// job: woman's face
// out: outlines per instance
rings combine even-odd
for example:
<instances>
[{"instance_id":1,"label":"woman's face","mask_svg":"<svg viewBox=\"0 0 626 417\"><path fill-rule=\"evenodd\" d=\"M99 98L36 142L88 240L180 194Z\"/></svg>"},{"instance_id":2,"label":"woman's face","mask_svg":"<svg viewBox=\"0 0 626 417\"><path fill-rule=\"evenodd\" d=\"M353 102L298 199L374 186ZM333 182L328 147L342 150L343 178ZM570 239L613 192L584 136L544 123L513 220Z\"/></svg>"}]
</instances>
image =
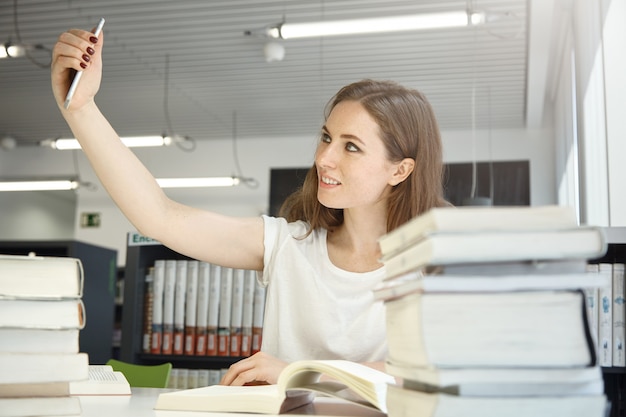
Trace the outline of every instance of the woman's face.
<instances>
[{"instance_id":1,"label":"woman's face","mask_svg":"<svg viewBox=\"0 0 626 417\"><path fill-rule=\"evenodd\" d=\"M315 162L318 174L318 199L325 207L340 209L369 206L383 203L392 185L396 184L394 175L398 168L398 164L388 161L382 140L379 135L379 126L359 102L351 101L343 101L335 106L322 129L321 137L316 151Z\"/></svg>"}]
</instances>

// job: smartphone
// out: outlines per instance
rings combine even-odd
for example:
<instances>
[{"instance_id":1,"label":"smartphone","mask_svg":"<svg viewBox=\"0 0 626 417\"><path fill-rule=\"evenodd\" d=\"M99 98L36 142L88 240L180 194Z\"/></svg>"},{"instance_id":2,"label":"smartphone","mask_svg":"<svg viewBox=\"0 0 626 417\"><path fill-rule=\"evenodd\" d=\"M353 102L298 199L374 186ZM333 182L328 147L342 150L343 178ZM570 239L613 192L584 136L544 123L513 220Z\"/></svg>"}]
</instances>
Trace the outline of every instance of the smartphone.
<instances>
[{"instance_id":1,"label":"smartphone","mask_svg":"<svg viewBox=\"0 0 626 417\"><path fill-rule=\"evenodd\" d=\"M64 106L65 109L68 109L72 98L75 93L77 87L81 77L82 77L83 71L78 71L75 75L67 94L65 99ZM99 35L103 27L105 20L104 18L101 18L94 32L95 37Z\"/></svg>"}]
</instances>

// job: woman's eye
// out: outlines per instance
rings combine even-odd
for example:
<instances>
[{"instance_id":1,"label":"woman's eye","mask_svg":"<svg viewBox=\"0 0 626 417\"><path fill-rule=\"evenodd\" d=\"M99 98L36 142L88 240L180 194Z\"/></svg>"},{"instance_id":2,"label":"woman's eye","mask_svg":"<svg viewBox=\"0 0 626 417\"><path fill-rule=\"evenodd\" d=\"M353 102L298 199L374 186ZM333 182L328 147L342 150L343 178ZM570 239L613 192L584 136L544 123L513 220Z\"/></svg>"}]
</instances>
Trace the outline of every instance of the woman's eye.
<instances>
[{"instance_id":1,"label":"woman's eye","mask_svg":"<svg viewBox=\"0 0 626 417\"><path fill-rule=\"evenodd\" d=\"M350 151L351 152L357 152L360 150L354 143L350 142L349 141L346 145L346 150Z\"/></svg>"},{"instance_id":2,"label":"woman's eye","mask_svg":"<svg viewBox=\"0 0 626 417\"><path fill-rule=\"evenodd\" d=\"M321 141L326 143L330 143L331 141L331 139L329 135L325 133L322 133L321 137Z\"/></svg>"}]
</instances>

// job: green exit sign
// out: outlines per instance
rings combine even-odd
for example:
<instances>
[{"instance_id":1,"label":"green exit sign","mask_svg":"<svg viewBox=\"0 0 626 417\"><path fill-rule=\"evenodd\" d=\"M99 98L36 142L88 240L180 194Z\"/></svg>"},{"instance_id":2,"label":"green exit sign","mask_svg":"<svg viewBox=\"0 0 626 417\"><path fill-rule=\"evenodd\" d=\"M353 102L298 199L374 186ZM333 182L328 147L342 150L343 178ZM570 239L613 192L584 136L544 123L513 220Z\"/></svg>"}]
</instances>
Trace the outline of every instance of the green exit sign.
<instances>
[{"instance_id":1,"label":"green exit sign","mask_svg":"<svg viewBox=\"0 0 626 417\"><path fill-rule=\"evenodd\" d=\"M88 228L95 228L100 227L101 223L101 217L100 213L81 213L81 227Z\"/></svg>"}]
</instances>

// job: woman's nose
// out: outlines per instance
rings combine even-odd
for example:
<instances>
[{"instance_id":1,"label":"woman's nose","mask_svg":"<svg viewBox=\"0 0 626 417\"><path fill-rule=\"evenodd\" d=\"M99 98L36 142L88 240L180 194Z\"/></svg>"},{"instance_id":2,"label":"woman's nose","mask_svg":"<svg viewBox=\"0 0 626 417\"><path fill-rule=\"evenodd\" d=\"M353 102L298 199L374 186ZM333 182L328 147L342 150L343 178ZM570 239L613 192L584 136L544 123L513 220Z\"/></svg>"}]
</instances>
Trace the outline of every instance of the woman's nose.
<instances>
[{"instance_id":1,"label":"woman's nose","mask_svg":"<svg viewBox=\"0 0 626 417\"><path fill-rule=\"evenodd\" d=\"M318 166L327 167L335 167L337 158L336 152L332 144L326 144L318 147L316 154L316 161Z\"/></svg>"}]
</instances>

